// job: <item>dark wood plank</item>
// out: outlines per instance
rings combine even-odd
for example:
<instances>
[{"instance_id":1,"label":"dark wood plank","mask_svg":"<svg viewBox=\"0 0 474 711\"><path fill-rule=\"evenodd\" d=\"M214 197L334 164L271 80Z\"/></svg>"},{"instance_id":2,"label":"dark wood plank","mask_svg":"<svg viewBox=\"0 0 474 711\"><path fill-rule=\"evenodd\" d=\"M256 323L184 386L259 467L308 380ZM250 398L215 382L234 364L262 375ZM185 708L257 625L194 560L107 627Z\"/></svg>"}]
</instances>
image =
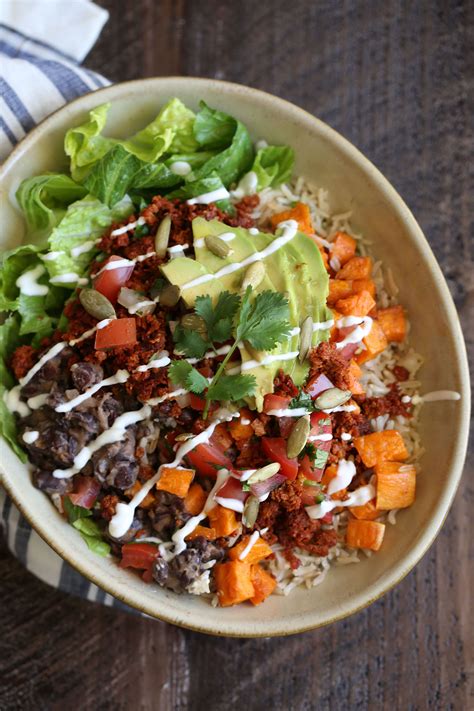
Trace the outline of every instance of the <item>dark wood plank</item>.
<instances>
[{"instance_id":1,"label":"dark wood plank","mask_svg":"<svg viewBox=\"0 0 474 711\"><path fill-rule=\"evenodd\" d=\"M472 585L472 537L469 533L473 500L473 452L449 517L437 541L419 565L395 590L360 614L327 628L285 639L238 640L215 639L76 600L52 590L25 572L3 547L0 551L0 709L94 709L225 710L238 704L247 709L448 709L463 710L473 706L472 691L473 638L469 622L469 590ZM474 6L468 1L404 3L347 0L339 3L274 0L227 2L180 0L102 0L112 16L86 64L117 81L146 76L180 74L224 78L264 89L297 103L322 118L354 142L381 169L408 202L422 226L443 269L460 312L469 348L473 354L474 308L472 196L474 192L473 152Z\"/></svg>"}]
</instances>

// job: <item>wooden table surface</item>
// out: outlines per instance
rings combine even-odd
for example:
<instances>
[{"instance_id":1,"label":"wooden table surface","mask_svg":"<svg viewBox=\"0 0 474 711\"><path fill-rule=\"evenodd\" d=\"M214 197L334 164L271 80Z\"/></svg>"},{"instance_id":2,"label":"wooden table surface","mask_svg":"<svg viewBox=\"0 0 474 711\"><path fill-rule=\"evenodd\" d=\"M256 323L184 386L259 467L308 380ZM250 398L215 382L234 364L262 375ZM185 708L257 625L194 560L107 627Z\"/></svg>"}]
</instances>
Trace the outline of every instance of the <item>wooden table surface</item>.
<instances>
[{"instance_id":1,"label":"wooden table surface","mask_svg":"<svg viewBox=\"0 0 474 711\"><path fill-rule=\"evenodd\" d=\"M473 708L473 638L469 623L469 590L472 598L472 552L473 457L437 542L401 584L367 610L326 628L288 638L251 640L216 639L68 597L47 587L22 569L4 548L0 548L0 709L150 709L167 710L299 709L457 709ZM228 2L216 0L101 0L112 16L85 64L116 81L156 75L191 75L215 77L258 87L295 102L336 128L374 161L408 203L425 232L444 271L461 316L472 353L474 323L473 200L474 2L458 0L442 2L271 0Z\"/></svg>"}]
</instances>

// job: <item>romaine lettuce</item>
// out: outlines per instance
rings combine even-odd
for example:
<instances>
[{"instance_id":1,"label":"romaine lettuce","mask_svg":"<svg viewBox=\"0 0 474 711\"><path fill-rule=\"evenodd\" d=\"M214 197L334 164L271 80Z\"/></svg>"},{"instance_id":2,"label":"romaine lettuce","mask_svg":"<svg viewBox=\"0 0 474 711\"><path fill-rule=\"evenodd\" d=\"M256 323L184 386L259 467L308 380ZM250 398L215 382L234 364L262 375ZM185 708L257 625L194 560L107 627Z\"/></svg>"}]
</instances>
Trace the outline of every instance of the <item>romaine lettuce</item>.
<instances>
[{"instance_id":1,"label":"romaine lettuce","mask_svg":"<svg viewBox=\"0 0 474 711\"><path fill-rule=\"evenodd\" d=\"M288 146L268 146L258 151L251 169L256 173L258 182L258 191L262 190L268 186L275 187L287 181L291 176L294 164L294 150Z\"/></svg>"},{"instance_id":2,"label":"romaine lettuce","mask_svg":"<svg viewBox=\"0 0 474 711\"><path fill-rule=\"evenodd\" d=\"M23 449L19 446L18 441L16 423L14 414L8 409L4 401L4 395L6 391L14 385L14 379L7 367L7 362L15 348L22 343L22 339L20 335L20 318L16 315L10 315L0 326L0 433L21 460L26 461L27 457Z\"/></svg>"}]
</instances>

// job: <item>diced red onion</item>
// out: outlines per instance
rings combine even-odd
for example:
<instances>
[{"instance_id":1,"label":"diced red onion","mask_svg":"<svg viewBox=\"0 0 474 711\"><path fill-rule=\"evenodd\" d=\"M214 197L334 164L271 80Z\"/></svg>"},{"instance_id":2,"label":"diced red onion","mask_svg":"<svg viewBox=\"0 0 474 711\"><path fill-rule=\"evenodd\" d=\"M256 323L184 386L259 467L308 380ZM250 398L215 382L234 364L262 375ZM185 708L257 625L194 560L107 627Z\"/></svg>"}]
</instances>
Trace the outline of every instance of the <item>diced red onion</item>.
<instances>
[{"instance_id":1,"label":"diced red onion","mask_svg":"<svg viewBox=\"0 0 474 711\"><path fill-rule=\"evenodd\" d=\"M280 473L277 473L271 477L261 482L250 485L250 490L255 497L260 497L270 492L276 488L282 483L287 480L287 477Z\"/></svg>"},{"instance_id":2,"label":"diced red onion","mask_svg":"<svg viewBox=\"0 0 474 711\"><path fill-rule=\"evenodd\" d=\"M308 391L311 397L314 398L326 390L334 387L333 383L323 374L321 374L314 380L309 384Z\"/></svg>"},{"instance_id":3,"label":"diced red onion","mask_svg":"<svg viewBox=\"0 0 474 711\"><path fill-rule=\"evenodd\" d=\"M156 305L145 297L144 295L132 289L123 286L120 290L117 301L123 306L131 313L135 313L134 309L130 312L130 309L132 309L139 303L143 302L143 306L136 310L138 315L142 316L148 313L152 313L155 309Z\"/></svg>"}]
</instances>

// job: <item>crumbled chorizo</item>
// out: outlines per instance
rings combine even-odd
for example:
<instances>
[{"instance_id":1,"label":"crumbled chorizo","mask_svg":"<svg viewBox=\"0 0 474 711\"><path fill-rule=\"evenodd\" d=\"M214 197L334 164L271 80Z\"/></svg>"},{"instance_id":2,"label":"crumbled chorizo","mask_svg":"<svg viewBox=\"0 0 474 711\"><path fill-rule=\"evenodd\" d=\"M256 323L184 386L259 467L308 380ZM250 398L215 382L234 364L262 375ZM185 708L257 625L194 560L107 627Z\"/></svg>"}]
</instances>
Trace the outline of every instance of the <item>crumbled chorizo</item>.
<instances>
[{"instance_id":1,"label":"crumbled chorizo","mask_svg":"<svg viewBox=\"0 0 474 711\"><path fill-rule=\"evenodd\" d=\"M350 389L352 380L349 368L349 363L336 347L336 345L328 342L324 342L312 349L309 355L310 367L308 382L319 375L323 374L326 375L335 387L343 389Z\"/></svg>"}]
</instances>

